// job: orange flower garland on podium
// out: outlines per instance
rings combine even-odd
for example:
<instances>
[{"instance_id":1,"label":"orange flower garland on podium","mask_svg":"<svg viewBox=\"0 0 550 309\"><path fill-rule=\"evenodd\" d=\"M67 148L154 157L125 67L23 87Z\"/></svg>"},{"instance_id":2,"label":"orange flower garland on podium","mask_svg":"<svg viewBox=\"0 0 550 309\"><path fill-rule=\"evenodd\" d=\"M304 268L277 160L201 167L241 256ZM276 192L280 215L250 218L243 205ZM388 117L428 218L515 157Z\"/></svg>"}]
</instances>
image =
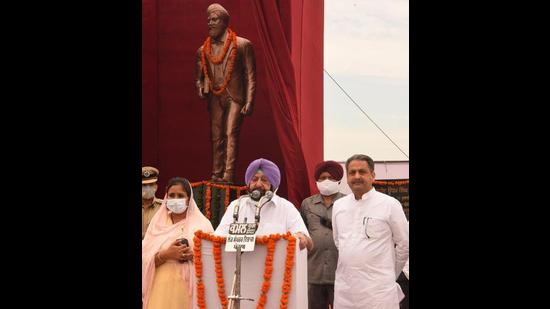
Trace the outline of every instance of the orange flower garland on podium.
<instances>
[{"instance_id":1,"label":"orange flower garland on podium","mask_svg":"<svg viewBox=\"0 0 550 309\"><path fill-rule=\"evenodd\" d=\"M287 234L274 234L267 236L257 236L254 251L243 253L241 267L241 288L240 295L244 298L254 299L253 301L241 300L240 309L254 308L261 309L267 308L307 308L307 250L299 250L296 238L288 232ZM203 233L202 231L196 231L194 241L194 252L196 289L193 295L193 302L203 309L210 308L227 308L228 301L227 297L231 292L231 285L235 267L235 252L225 252L226 237Z\"/></svg>"}]
</instances>

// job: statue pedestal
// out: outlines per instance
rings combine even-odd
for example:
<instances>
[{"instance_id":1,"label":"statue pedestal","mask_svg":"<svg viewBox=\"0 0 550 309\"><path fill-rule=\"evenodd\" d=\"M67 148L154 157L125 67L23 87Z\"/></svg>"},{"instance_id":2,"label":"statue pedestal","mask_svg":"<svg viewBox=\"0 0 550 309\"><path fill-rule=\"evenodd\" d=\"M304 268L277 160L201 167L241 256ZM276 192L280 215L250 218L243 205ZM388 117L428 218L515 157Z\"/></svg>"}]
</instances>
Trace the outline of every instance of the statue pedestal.
<instances>
[{"instance_id":1,"label":"statue pedestal","mask_svg":"<svg viewBox=\"0 0 550 309\"><path fill-rule=\"evenodd\" d=\"M194 198L200 210L211 222L215 230L218 225L226 209L230 202L238 198L242 195L247 193L247 187L224 183L218 183L207 181L202 181L190 184L192 185Z\"/></svg>"}]
</instances>

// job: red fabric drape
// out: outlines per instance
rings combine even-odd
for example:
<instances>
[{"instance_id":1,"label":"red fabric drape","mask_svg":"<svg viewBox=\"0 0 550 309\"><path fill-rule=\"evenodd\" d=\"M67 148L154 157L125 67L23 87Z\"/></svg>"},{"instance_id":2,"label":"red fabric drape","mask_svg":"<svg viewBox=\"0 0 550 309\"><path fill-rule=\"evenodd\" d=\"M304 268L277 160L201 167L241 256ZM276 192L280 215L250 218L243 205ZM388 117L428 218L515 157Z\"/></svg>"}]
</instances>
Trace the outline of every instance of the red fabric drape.
<instances>
[{"instance_id":1,"label":"red fabric drape","mask_svg":"<svg viewBox=\"0 0 550 309\"><path fill-rule=\"evenodd\" d=\"M297 112L296 85L289 44L285 35L277 4L273 1L267 0L263 1L252 1L254 11L252 12L259 34L259 44L265 46L264 58L266 66L266 71L270 84L270 95L268 99L276 125L278 141L281 147L285 164L285 174L288 185L288 198L296 205L300 205L301 201L309 195L308 173L300 141L298 137L299 123Z\"/></svg>"},{"instance_id":2,"label":"red fabric drape","mask_svg":"<svg viewBox=\"0 0 550 309\"><path fill-rule=\"evenodd\" d=\"M254 45L257 68L257 86L256 101L253 115L245 119L242 127L236 171L236 182L241 185L244 181L244 173L248 164L253 160L262 157L272 160L281 167L282 181L279 193L298 206L304 198L310 195L312 166L322 159L322 79L322 28L323 10L322 1L315 1L318 6L312 6L310 1L237 0L233 1L217 1L230 12L230 26L237 34L250 40ZM142 163L160 168L160 189L170 177L182 176L194 181L209 179L211 170L211 150L209 134L209 116L205 103L196 96L194 87L195 53L206 37L206 7L214 1L194 0L143 0L143 18L143 76ZM320 31L308 33L311 22L320 23ZM313 48L304 38L309 36L321 46ZM317 59L312 68L303 58ZM317 97L303 98L305 93L313 93ZM312 9L303 11L308 4ZM309 89L302 88L305 83ZM302 70L304 64L309 66Z\"/></svg>"}]
</instances>

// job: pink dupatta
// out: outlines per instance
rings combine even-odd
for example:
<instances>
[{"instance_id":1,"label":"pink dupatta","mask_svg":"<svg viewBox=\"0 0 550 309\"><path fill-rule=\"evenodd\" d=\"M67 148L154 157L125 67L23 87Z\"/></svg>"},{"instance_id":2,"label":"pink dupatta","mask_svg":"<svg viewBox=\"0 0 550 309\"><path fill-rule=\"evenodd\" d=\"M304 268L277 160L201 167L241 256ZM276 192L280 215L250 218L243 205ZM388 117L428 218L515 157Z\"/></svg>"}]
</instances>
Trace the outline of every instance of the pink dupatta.
<instances>
[{"instance_id":1,"label":"pink dupatta","mask_svg":"<svg viewBox=\"0 0 550 309\"><path fill-rule=\"evenodd\" d=\"M172 225L169 215L171 213L166 206L166 195L161 207L152 218L142 243L142 292L143 308L147 308L149 297L151 290L156 268L154 258L156 253L161 249L165 249L175 240L183 236L188 239L190 248L193 248L193 243L194 231L199 230L209 233L214 231L211 223L200 211L193 198L193 193L191 192L186 218ZM179 264L182 273L182 277L189 283L189 295L192 296L194 284L194 263L190 261Z\"/></svg>"}]
</instances>

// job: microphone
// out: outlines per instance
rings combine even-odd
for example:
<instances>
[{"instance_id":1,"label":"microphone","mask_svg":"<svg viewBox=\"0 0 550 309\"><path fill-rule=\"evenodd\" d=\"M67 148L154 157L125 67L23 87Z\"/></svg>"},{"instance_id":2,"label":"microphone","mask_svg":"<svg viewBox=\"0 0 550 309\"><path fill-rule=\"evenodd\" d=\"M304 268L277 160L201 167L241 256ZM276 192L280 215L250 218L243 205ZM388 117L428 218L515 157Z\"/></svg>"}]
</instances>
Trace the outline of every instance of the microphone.
<instances>
[{"instance_id":1,"label":"microphone","mask_svg":"<svg viewBox=\"0 0 550 309\"><path fill-rule=\"evenodd\" d=\"M273 198L274 194L272 191L267 191L264 196L265 197L265 201L264 204L268 202Z\"/></svg>"},{"instance_id":2,"label":"microphone","mask_svg":"<svg viewBox=\"0 0 550 309\"><path fill-rule=\"evenodd\" d=\"M241 199L245 197L247 197L250 195L241 195L238 200L234 208L233 216L235 224L238 220L238 216L240 205Z\"/></svg>"},{"instance_id":3,"label":"microphone","mask_svg":"<svg viewBox=\"0 0 550 309\"><path fill-rule=\"evenodd\" d=\"M250 195L251 199L255 201L259 201L261 197L261 191L257 189L256 189L252 191Z\"/></svg>"},{"instance_id":4,"label":"microphone","mask_svg":"<svg viewBox=\"0 0 550 309\"><path fill-rule=\"evenodd\" d=\"M272 191L267 191L264 196L261 197L256 207L255 218L257 223L259 223L260 219L260 212L261 208L273 198L274 194ZM263 200L263 204L262 202Z\"/></svg>"}]
</instances>

